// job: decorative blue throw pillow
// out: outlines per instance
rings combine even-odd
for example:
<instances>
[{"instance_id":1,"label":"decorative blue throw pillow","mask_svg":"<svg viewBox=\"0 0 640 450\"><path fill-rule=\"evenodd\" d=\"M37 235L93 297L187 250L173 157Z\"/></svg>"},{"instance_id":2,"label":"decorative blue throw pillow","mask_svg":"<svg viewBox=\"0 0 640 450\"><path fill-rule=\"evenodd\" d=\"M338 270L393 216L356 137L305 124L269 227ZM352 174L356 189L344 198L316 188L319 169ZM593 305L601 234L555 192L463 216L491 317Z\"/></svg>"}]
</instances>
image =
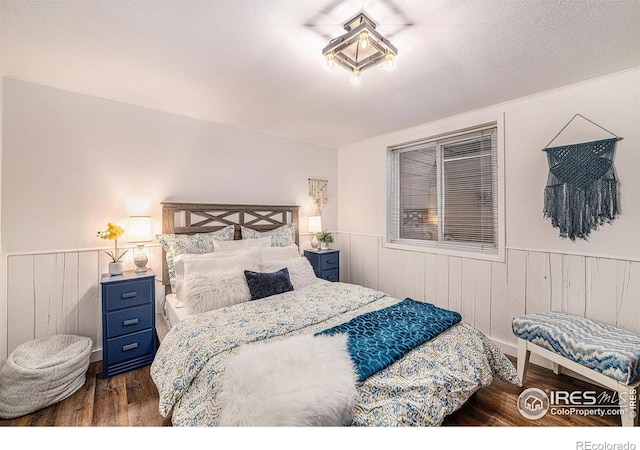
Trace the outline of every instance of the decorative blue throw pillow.
<instances>
[{"instance_id":1,"label":"decorative blue throw pillow","mask_svg":"<svg viewBox=\"0 0 640 450\"><path fill-rule=\"evenodd\" d=\"M282 269L272 273L264 273L245 270L244 272L249 288L251 295L251 300L254 300L294 290L287 267Z\"/></svg>"}]
</instances>

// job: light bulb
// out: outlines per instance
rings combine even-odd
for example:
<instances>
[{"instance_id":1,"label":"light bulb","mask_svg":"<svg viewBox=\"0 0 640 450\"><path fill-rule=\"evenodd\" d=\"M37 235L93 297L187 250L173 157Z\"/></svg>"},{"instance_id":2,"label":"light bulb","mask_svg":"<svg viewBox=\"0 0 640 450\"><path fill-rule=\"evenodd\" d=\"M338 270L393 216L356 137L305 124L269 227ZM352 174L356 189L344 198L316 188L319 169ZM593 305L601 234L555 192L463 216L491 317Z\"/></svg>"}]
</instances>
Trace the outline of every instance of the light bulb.
<instances>
[{"instance_id":1,"label":"light bulb","mask_svg":"<svg viewBox=\"0 0 640 450\"><path fill-rule=\"evenodd\" d=\"M392 68L394 64L394 57L393 53L388 52L386 56L386 64L387 68Z\"/></svg>"},{"instance_id":2,"label":"light bulb","mask_svg":"<svg viewBox=\"0 0 640 450\"><path fill-rule=\"evenodd\" d=\"M333 53L329 53L326 57L326 62L328 67L331 68L334 66L334 57Z\"/></svg>"},{"instance_id":3,"label":"light bulb","mask_svg":"<svg viewBox=\"0 0 640 450\"><path fill-rule=\"evenodd\" d=\"M360 35L360 47L363 49L367 49L369 45L369 41L368 38L369 36L367 31L362 31Z\"/></svg>"},{"instance_id":4,"label":"light bulb","mask_svg":"<svg viewBox=\"0 0 640 450\"><path fill-rule=\"evenodd\" d=\"M354 69L352 75L352 83L355 84L359 84L360 78L360 73L359 69Z\"/></svg>"}]
</instances>

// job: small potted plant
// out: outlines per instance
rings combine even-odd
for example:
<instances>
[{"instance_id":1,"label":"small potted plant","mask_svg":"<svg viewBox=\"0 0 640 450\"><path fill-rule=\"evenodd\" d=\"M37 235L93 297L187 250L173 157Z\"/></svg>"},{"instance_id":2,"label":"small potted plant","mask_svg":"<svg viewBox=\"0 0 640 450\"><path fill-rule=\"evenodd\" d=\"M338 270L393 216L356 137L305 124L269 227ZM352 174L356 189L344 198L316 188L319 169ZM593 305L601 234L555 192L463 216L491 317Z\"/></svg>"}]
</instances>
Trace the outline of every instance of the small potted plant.
<instances>
[{"instance_id":1,"label":"small potted plant","mask_svg":"<svg viewBox=\"0 0 640 450\"><path fill-rule=\"evenodd\" d=\"M109 264L109 271L110 275L120 275L123 273L124 265L121 258L127 253L128 249L119 254L117 240L124 234L125 230L121 227L112 223L107 223L107 230L102 231L98 231L97 236L103 239L114 240L115 244L114 252L108 251L104 252L110 257L111 261Z\"/></svg>"},{"instance_id":2,"label":"small potted plant","mask_svg":"<svg viewBox=\"0 0 640 450\"><path fill-rule=\"evenodd\" d=\"M320 248L323 249L329 249L328 245L333 243L334 239L332 233L326 230L325 230L318 232L316 235L317 240L320 242Z\"/></svg>"}]
</instances>

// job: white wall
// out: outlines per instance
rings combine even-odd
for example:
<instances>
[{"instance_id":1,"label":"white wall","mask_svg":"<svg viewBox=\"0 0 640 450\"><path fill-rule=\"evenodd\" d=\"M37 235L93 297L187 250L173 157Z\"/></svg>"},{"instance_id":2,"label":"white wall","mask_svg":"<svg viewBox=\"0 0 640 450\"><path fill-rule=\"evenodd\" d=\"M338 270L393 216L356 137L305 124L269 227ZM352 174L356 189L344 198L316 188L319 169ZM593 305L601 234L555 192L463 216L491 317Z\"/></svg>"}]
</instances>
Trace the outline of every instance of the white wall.
<instances>
[{"instance_id":1,"label":"white wall","mask_svg":"<svg viewBox=\"0 0 640 450\"><path fill-rule=\"evenodd\" d=\"M331 202L322 210L328 229L337 225L336 178L336 150L316 146L105 99L5 78L4 94L5 124L3 164L3 246L7 253L93 248L104 244L95 234L110 221L125 221L129 214L151 214L159 227L162 201L182 201L222 203L300 204L302 219L313 211L312 202L307 198L309 176L328 179Z\"/></svg>"},{"instance_id":2,"label":"white wall","mask_svg":"<svg viewBox=\"0 0 640 450\"><path fill-rule=\"evenodd\" d=\"M308 177L328 180L329 202L323 209L323 225L334 231L337 224L337 150L294 141L111 100L12 79L4 78L4 127L2 165L2 251L8 255L8 324L20 324L4 346L0 340L0 362L20 341L59 330L86 330L82 317L89 317L96 304L98 278L107 256L95 249L113 246L95 236L110 220L125 225L129 214L151 214L156 232L161 232L161 201L300 205L300 232L307 233L306 217L315 210L308 196ZM55 298L58 306L51 323L43 325L43 295ZM86 334L97 334L92 323ZM74 316L67 320L65 311Z\"/></svg>"},{"instance_id":3,"label":"white wall","mask_svg":"<svg viewBox=\"0 0 640 450\"><path fill-rule=\"evenodd\" d=\"M338 149L339 231L338 245L341 250L341 279L379 289L399 298L415 296L462 313L463 318L483 331L508 352L513 353L515 340L511 330L512 318L522 314L556 309L584 316L640 333L640 150L640 68L624 72L455 116L364 141ZM457 129L460 124L482 123L495 115L504 117L504 141L506 248L504 261L485 261L464 256L395 249L385 244L386 202L386 147ZM544 190L548 169L545 153L541 151L577 112L624 139L618 142L614 163L619 181L622 215L592 233L588 241L563 239L542 215ZM611 137L607 133L579 118L553 144L559 144Z\"/></svg>"},{"instance_id":4,"label":"white wall","mask_svg":"<svg viewBox=\"0 0 640 450\"><path fill-rule=\"evenodd\" d=\"M1 72L0 75L0 361L6 360L5 350L7 347L7 318L6 265L6 256L3 250L2 241L2 175L3 121L3 80Z\"/></svg>"},{"instance_id":5,"label":"white wall","mask_svg":"<svg viewBox=\"0 0 640 450\"><path fill-rule=\"evenodd\" d=\"M435 297L438 304L455 309L498 342L513 345L510 323L512 316L557 307L640 332L640 249L637 229L640 222L640 128L640 68L393 133L335 150L328 149L100 98L5 78L2 94L3 116L0 243L9 263L0 276L12 275L0 294L0 363L20 341L64 329L99 337L98 278L107 260L96 248L104 245L94 234L109 221L124 221L131 212L151 213L159 229L161 200L233 203L295 203L301 205L302 231L306 231L305 217L314 209L307 197L307 177L328 178L330 201L323 211L323 221L329 229L339 229L337 245L342 249L341 279L379 288L397 296ZM505 130L506 261L502 263L385 248L386 146L421 137L454 124L503 113ZM563 240L542 216L542 196L547 174L547 162L541 150L576 112L625 138L618 143L615 164L620 182L623 213L612 223L593 233L589 242ZM159 267L157 247L151 254L152 267ZM3 320L3 297L7 291L8 317ZM594 131L581 129L578 138Z\"/></svg>"},{"instance_id":6,"label":"white wall","mask_svg":"<svg viewBox=\"0 0 640 450\"><path fill-rule=\"evenodd\" d=\"M460 123L470 123L494 116L504 115L505 140L504 145L506 182L504 188L506 199L506 247L513 249L536 250L640 260L640 201L640 109L640 69L636 69L456 116L378 137L341 148L338 153L339 231L383 236L385 232L386 210L386 147L420 138L428 137L444 130L452 131ZM548 172L546 156L541 150L577 112L625 139L618 142L614 163L620 184L622 214L612 223L592 233L588 241L560 239L558 233L542 215L543 205L543 194ZM561 144L561 138L569 140L576 137L579 141L612 136L594 126L584 127L577 118L575 122L580 129L570 126L553 144Z\"/></svg>"}]
</instances>

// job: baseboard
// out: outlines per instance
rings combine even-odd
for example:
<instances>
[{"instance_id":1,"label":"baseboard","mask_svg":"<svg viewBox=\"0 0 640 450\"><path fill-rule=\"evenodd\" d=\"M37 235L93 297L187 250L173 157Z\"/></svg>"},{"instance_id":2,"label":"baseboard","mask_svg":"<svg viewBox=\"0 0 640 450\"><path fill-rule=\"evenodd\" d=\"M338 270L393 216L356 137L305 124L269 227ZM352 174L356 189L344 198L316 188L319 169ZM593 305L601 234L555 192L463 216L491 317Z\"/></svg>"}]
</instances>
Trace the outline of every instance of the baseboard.
<instances>
[{"instance_id":1,"label":"baseboard","mask_svg":"<svg viewBox=\"0 0 640 450\"><path fill-rule=\"evenodd\" d=\"M507 343L490 338L491 341L505 354L509 356L516 357L517 357L517 345Z\"/></svg>"},{"instance_id":2,"label":"baseboard","mask_svg":"<svg viewBox=\"0 0 640 450\"><path fill-rule=\"evenodd\" d=\"M103 357L102 354L103 356L102 348L98 348L100 349L93 349L90 356L90 363L93 363L98 361L102 361Z\"/></svg>"}]
</instances>

